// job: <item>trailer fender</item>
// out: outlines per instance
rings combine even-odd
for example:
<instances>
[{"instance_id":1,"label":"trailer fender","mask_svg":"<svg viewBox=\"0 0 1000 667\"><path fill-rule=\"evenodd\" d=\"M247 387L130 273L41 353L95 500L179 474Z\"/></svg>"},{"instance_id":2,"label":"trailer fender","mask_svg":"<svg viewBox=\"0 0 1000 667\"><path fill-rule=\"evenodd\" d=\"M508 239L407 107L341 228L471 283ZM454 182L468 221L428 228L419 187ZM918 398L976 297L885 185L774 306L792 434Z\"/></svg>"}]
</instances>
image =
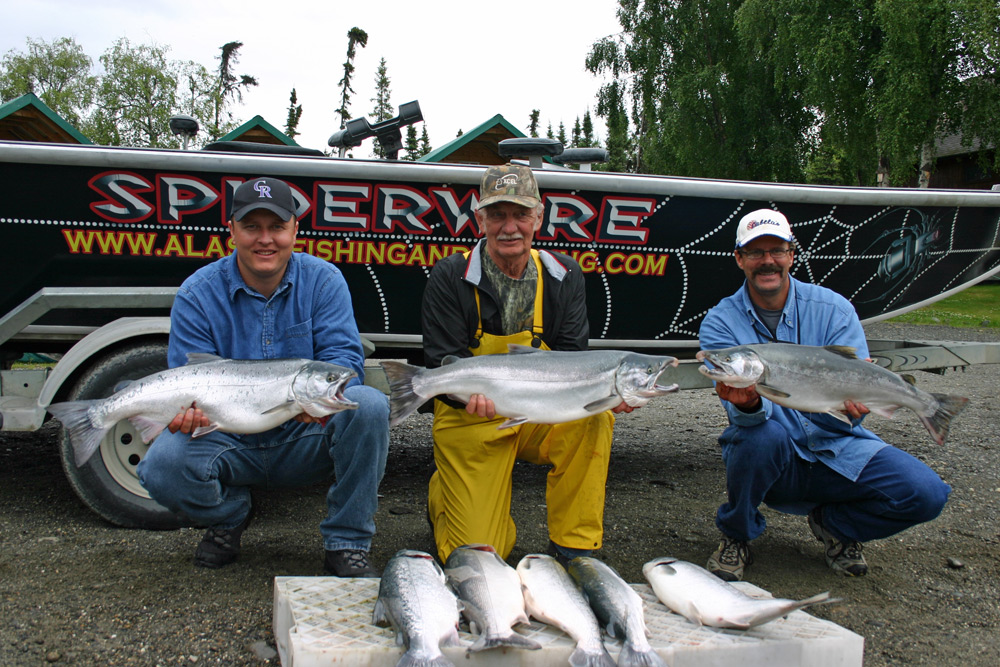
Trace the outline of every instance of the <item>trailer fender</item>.
<instances>
[{"instance_id":1,"label":"trailer fender","mask_svg":"<svg viewBox=\"0 0 1000 667\"><path fill-rule=\"evenodd\" d=\"M126 317L112 321L89 334L74 345L61 359L47 379L38 397L38 406L47 407L59 393L63 386L79 369L105 350L131 339L150 336L168 338L170 327L169 317Z\"/></svg>"}]
</instances>

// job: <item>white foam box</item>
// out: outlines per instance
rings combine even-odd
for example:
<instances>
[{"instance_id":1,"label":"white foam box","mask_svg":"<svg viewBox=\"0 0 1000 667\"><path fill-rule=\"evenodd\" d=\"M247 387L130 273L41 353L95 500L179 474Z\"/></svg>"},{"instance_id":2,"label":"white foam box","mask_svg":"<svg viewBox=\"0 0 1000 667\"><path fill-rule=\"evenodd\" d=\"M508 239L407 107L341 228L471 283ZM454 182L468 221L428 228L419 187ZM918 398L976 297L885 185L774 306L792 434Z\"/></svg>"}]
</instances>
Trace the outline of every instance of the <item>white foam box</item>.
<instances>
[{"instance_id":1,"label":"white foam box","mask_svg":"<svg viewBox=\"0 0 1000 667\"><path fill-rule=\"evenodd\" d=\"M672 667L702 667L737 664L741 667L855 667L863 664L864 638L835 624L800 611L745 631L700 627L669 611L646 584L631 584L643 600L645 616L654 649ZM376 667L395 665L405 649L395 644L395 630L372 625L372 613L378 592L379 579L341 579L333 577L275 577L273 630L283 667L315 667L340 664ZM498 649L466 655L465 648L476 638L467 632L459 632L463 647L442 647L442 653L457 665L516 665L527 666L567 664L576 643L559 630L533 620L529 627L520 627L517 631L543 645L541 650ZM734 584L752 597L771 598L769 593L744 581ZM615 640L605 641L611 655L616 659L621 647Z\"/></svg>"}]
</instances>

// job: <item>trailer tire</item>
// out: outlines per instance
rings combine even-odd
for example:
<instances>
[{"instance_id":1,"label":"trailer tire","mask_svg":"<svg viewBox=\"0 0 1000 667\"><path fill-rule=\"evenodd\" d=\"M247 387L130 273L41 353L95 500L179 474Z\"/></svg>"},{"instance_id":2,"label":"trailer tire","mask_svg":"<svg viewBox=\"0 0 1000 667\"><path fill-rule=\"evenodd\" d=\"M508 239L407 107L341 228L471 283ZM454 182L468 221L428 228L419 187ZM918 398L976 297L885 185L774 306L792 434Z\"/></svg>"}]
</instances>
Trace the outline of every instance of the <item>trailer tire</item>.
<instances>
[{"instance_id":1,"label":"trailer tire","mask_svg":"<svg viewBox=\"0 0 1000 667\"><path fill-rule=\"evenodd\" d=\"M124 527L150 529L172 529L192 524L152 500L140 484L134 469L148 448L129 421L123 419L103 439L99 448L83 466L76 467L72 446L67 430L62 427L60 435L60 450L63 469L74 491L89 508L111 523ZM109 397L120 382L140 378L167 368L167 346L165 342L143 342L116 349L97 360L80 375L65 400L88 400Z\"/></svg>"}]
</instances>

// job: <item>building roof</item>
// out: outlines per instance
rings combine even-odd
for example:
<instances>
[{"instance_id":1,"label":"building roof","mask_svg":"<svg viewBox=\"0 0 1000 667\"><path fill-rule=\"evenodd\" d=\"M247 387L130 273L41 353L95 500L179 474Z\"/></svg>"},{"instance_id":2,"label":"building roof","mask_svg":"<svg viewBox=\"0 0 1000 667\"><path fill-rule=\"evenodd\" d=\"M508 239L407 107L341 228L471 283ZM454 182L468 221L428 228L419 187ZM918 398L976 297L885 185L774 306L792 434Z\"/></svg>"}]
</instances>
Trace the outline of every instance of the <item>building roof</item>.
<instances>
[{"instance_id":1,"label":"building roof","mask_svg":"<svg viewBox=\"0 0 1000 667\"><path fill-rule=\"evenodd\" d=\"M295 141L269 123L261 115L257 115L252 118L218 140L219 141L241 141L255 143L295 146L300 146Z\"/></svg>"},{"instance_id":2,"label":"building roof","mask_svg":"<svg viewBox=\"0 0 1000 667\"><path fill-rule=\"evenodd\" d=\"M72 126L32 93L27 93L0 106L0 139L5 140L79 144L90 144L94 143Z\"/></svg>"},{"instance_id":3,"label":"building roof","mask_svg":"<svg viewBox=\"0 0 1000 667\"><path fill-rule=\"evenodd\" d=\"M498 165L507 163L510 159L499 156L498 145L501 140L527 136L504 119L502 115L498 114L483 123L442 146L421 157L418 161L425 162L442 162L489 165Z\"/></svg>"}]
</instances>

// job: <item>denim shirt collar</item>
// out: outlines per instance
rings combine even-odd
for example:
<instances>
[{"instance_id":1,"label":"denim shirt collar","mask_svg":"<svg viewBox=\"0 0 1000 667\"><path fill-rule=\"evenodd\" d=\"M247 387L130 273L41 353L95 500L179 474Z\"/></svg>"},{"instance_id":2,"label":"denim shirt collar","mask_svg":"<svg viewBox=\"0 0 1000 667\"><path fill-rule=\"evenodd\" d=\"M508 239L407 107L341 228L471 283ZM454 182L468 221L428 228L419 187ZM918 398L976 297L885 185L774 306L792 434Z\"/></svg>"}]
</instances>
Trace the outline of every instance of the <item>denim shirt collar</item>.
<instances>
[{"instance_id":1,"label":"denim shirt collar","mask_svg":"<svg viewBox=\"0 0 1000 667\"><path fill-rule=\"evenodd\" d=\"M290 289L299 273L300 263L297 254L293 252L290 258L285 272L279 285L270 298L266 298L247 284L240 273L235 251L227 258L228 262L224 275L226 276L228 297L231 302L235 301L236 295L241 290L251 296L263 298L268 301Z\"/></svg>"},{"instance_id":2,"label":"denim shirt collar","mask_svg":"<svg viewBox=\"0 0 1000 667\"><path fill-rule=\"evenodd\" d=\"M798 320L797 306L798 302L796 280L789 275L789 290L778 329L783 326L787 327L792 335L785 342L795 342L800 339L801 333L795 331ZM743 288L739 292L743 312L745 312L752 324L752 328L759 333L769 331L760 319L750 298L748 281L744 280ZM778 339L783 339L779 334Z\"/></svg>"}]
</instances>

